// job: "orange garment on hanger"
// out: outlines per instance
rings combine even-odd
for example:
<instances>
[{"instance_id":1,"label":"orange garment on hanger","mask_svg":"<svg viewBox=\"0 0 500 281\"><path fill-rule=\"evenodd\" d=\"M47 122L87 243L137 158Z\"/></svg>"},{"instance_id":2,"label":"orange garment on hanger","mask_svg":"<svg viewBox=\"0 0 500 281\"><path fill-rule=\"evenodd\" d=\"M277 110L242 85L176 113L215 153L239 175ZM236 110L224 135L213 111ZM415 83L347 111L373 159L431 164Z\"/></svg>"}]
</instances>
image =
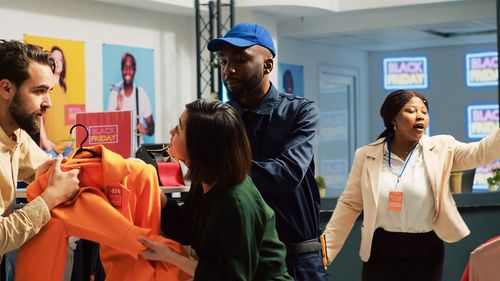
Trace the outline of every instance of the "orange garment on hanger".
<instances>
[{"instance_id":1,"label":"orange garment on hanger","mask_svg":"<svg viewBox=\"0 0 500 281\"><path fill-rule=\"evenodd\" d=\"M154 240L163 242L176 252L187 255L179 243L160 236L160 222L161 212L159 187L155 168L140 161L131 159L125 160L119 155L101 146L90 147L102 158L83 158L90 155L87 151L75 156L74 151L69 160L61 165L62 170L79 168L80 191L73 201L54 208L51 212L52 217L49 222L40 232L21 247L17 259L16 280L22 281L31 280L44 281L63 280L68 236L74 236L100 243L100 253L107 280L111 281L162 280L187 280L192 278L173 265L163 262L150 261L138 258L138 254L147 248L136 239L140 234ZM30 201L43 192L48 183L50 170L27 187L27 197Z\"/></svg>"}]
</instances>

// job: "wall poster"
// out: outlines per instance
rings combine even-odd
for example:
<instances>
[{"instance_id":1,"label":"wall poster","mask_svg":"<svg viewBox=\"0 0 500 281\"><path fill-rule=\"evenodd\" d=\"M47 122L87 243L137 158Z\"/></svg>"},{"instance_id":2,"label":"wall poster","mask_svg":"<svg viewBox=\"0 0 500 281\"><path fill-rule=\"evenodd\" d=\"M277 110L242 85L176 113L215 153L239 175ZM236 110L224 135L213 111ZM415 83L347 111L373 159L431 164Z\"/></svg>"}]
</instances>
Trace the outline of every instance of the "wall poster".
<instances>
[{"instance_id":1,"label":"wall poster","mask_svg":"<svg viewBox=\"0 0 500 281\"><path fill-rule=\"evenodd\" d=\"M304 97L304 82L303 65L288 64L284 63L279 63L278 68L279 90L288 93L293 94Z\"/></svg>"},{"instance_id":2,"label":"wall poster","mask_svg":"<svg viewBox=\"0 0 500 281\"><path fill-rule=\"evenodd\" d=\"M142 143L155 143L155 122L157 117L155 113L154 49L117 45L103 44L103 99L104 111L131 111L134 125L131 133L133 136L133 151L135 152Z\"/></svg>"},{"instance_id":3,"label":"wall poster","mask_svg":"<svg viewBox=\"0 0 500 281\"><path fill-rule=\"evenodd\" d=\"M75 122L76 114L85 111L85 75L84 42L65 39L61 39L28 35L24 35L24 40L29 43L40 46L45 50L50 52L55 61L56 65L54 76L54 86L50 95L52 107L48 109L41 122L40 135L40 146L48 153L54 156L58 154L68 155L74 148L74 136L70 135L69 131L71 127Z\"/></svg>"}]
</instances>

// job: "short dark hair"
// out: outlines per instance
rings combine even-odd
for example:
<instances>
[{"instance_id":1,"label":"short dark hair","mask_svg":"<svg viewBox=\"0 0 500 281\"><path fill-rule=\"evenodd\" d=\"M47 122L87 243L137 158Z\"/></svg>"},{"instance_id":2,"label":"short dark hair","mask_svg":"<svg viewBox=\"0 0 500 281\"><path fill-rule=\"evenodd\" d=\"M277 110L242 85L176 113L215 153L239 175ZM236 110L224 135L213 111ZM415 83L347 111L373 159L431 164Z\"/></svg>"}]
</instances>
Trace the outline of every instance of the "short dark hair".
<instances>
[{"instance_id":1,"label":"short dark hair","mask_svg":"<svg viewBox=\"0 0 500 281\"><path fill-rule=\"evenodd\" d=\"M394 135L394 126L392 122L398 113L411 98L416 97L420 98L423 102L428 110L429 106L428 101L422 93L412 90L398 90L393 92L392 92L387 96L382 105L380 110L380 114L383 119L384 124L386 128L379 136L378 138L386 137L389 141Z\"/></svg>"},{"instance_id":2,"label":"short dark hair","mask_svg":"<svg viewBox=\"0 0 500 281\"><path fill-rule=\"evenodd\" d=\"M132 61L132 64L135 71L136 69L136 62L135 58L132 54L127 52L128 53L124 53L123 57L122 55L121 66L122 71L125 65L125 59L128 57L130 57Z\"/></svg>"},{"instance_id":3,"label":"short dark hair","mask_svg":"<svg viewBox=\"0 0 500 281\"><path fill-rule=\"evenodd\" d=\"M28 70L29 64L33 61L44 65L48 65L54 73L55 67L55 63L50 53L45 51L40 47L27 43L14 40L6 40L0 39L0 80L6 79L10 81L18 87L26 80L29 79L29 75Z\"/></svg>"},{"instance_id":4,"label":"short dark hair","mask_svg":"<svg viewBox=\"0 0 500 281\"><path fill-rule=\"evenodd\" d=\"M187 117L185 125L186 135L186 145L190 160L190 171L191 181L195 184L200 184L203 182L212 183L216 183L217 186L228 187L235 185L243 181L249 172L251 165L251 150L244 125L238 113L230 106L218 100L211 100L199 99L186 105Z\"/></svg>"}]
</instances>

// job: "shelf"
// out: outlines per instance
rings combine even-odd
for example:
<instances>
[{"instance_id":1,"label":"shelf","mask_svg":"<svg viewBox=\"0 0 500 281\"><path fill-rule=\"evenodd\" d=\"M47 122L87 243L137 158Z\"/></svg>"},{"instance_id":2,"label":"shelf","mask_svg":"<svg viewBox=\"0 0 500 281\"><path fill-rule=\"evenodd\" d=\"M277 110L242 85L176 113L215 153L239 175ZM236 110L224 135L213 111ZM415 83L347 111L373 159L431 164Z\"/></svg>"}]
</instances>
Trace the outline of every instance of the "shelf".
<instances>
[{"instance_id":1,"label":"shelf","mask_svg":"<svg viewBox=\"0 0 500 281\"><path fill-rule=\"evenodd\" d=\"M190 188L190 186L160 186L160 189L165 193L186 192L188 192Z\"/></svg>"}]
</instances>

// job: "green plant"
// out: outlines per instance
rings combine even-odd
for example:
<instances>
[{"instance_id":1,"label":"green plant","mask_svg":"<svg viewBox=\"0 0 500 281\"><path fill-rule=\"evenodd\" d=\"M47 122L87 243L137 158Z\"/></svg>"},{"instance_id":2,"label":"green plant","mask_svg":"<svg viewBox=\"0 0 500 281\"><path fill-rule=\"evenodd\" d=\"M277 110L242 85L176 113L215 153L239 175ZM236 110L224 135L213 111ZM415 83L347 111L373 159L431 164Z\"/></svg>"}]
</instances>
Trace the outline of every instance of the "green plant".
<instances>
[{"instance_id":1,"label":"green plant","mask_svg":"<svg viewBox=\"0 0 500 281\"><path fill-rule=\"evenodd\" d=\"M321 176L316 176L315 179L319 189L326 189L326 184L324 178Z\"/></svg>"},{"instance_id":2,"label":"green plant","mask_svg":"<svg viewBox=\"0 0 500 281\"><path fill-rule=\"evenodd\" d=\"M487 178L487 181L489 185L496 185L500 184L500 168L496 168L492 170L493 174L493 175Z\"/></svg>"}]
</instances>

